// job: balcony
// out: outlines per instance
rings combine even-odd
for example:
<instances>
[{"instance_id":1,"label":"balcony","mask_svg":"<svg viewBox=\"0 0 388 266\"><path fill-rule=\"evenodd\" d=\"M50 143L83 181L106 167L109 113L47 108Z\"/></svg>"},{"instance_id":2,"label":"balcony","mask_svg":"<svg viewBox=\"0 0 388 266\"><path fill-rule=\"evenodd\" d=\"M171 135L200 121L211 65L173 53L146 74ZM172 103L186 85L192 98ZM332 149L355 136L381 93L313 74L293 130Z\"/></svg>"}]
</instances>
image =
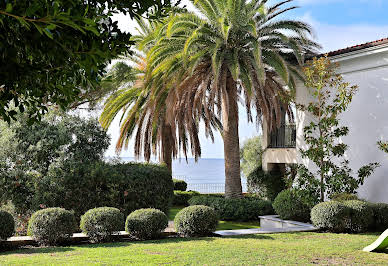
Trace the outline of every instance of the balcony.
<instances>
[{"instance_id":1,"label":"balcony","mask_svg":"<svg viewBox=\"0 0 388 266\"><path fill-rule=\"evenodd\" d=\"M296 125L294 124L283 124L278 128L272 131L269 136L269 148L295 148L296 146Z\"/></svg>"}]
</instances>

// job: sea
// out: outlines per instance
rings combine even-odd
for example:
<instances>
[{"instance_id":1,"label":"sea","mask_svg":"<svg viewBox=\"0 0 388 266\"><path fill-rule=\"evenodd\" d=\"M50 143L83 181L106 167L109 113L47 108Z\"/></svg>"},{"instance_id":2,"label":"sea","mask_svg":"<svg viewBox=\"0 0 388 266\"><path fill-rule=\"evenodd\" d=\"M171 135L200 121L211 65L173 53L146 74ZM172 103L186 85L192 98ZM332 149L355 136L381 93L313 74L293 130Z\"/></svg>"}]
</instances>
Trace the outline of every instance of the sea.
<instances>
[{"instance_id":1,"label":"sea","mask_svg":"<svg viewBox=\"0 0 388 266\"><path fill-rule=\"evenodd\" d=\"M172 174L174 178L183 180L188 183L188 190L192 190L197 191L203 193L223 193L225 184L225 174L224 159L217 159L199 158L197 162L192 158L187 159L183 158L181 159L177 159L173 161L172 170ZM243 192L247 191L246 179L243 176L242 179ZM136 161L134 157L121 157L121 160L126 161Z\"/></svg>"}]
</instances>

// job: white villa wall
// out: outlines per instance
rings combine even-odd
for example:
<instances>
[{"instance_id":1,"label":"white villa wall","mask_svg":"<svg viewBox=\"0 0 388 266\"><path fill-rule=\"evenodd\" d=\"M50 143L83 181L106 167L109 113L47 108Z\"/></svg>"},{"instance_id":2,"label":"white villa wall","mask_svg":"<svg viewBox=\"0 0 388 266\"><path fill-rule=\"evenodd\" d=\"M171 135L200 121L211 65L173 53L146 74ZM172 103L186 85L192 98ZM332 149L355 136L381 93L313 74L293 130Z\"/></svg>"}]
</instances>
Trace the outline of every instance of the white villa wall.
<instances>
[{"instance_id":1,"label":"white villa wall","mask_svg":"<svg viewBox=\"0 0 388 266\"><path fill-rule=\"evenodd\" d=\"M384 202L388 203L388 155L378 149L376 142L382 139L388 140L388 49L384 47L376 47L372 49L365 49L361 51L351 53L331 58L340 64L339 73L343 75L346 81L359 86L359 91L355 96L349 108L342 116L342 123L348 126L350 131L348 136L343 139L344 143L349 144L349 149L345 156L350 160L350 167L356 172L361 166L371 162L379 162L381 165L359 190L360 197L375 202ZM305 147L303 139L303 128L310 121L311 117L301 111L297 111L296 117L297 125L297 149ZM299 85L296 95L296 101L300 103L308 103L311 99L307 90L303 85ZM313 167L309 161L302 159L298 153L298 162L303 163L311 169Z\"/></svg>"}]
</instances>

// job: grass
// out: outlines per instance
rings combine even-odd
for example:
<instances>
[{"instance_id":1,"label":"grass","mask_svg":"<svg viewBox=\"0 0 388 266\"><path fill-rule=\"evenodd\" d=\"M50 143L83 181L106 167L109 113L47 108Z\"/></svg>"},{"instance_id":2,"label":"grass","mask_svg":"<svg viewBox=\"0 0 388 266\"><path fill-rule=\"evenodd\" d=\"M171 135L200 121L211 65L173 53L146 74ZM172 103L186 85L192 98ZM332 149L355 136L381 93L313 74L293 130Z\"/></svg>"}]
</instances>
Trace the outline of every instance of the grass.
<instances>
[{"instance_id":1,"label":"grass","mask_svg":"<svg viewBox=\"0 0 388 266\"><path fill-rule=\"evenodd\" d=\"M243 229L258 228L260 227L260 223L258 221L246 222L225 221L224 221L220 221L217 227L217 230L226 230ZM183 207L172 207L169 211L168 216L169 220L174 220L174 219L176 215Z\"/></svg>"},{"instance_id":2,"label":"grass","mask_svg":"<svg viewBox=\"0 0 388 266\"><path fill-rule=\"evenodd\" d=\"M386 265L388 260L388 251L384 253L368 253L361 251L364 246L368 245L377 238L377 234L365 234L355 235L320 233L290 233L286 234L253 235L233 237L211 237L194 239L174 238L153 241L123 242L89 245L80 245L68 247L46 248L37 248L21 249L0 254L0 265L23 265L27 264L46 265L89 265L93 264L118 265L126 265L130 264L143 265L167 264L180 265L192 264L203 265L249 265L268 264L272 265L287 264L310 265L317 264L364 265L368 264L377 265Z\"/></svg>"}]
</instances>

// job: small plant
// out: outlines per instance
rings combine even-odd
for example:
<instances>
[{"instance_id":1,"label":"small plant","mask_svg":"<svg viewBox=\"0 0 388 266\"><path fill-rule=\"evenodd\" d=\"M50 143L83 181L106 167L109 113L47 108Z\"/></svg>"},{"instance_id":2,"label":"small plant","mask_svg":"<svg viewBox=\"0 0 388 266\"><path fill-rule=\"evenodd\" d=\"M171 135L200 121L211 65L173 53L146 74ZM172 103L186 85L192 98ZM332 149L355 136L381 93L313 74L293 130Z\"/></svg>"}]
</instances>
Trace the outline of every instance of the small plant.
<instances>
[{"instance_id":1,"label":"small plant","mask_svg":"<svg viewBox=\"0 0 388 266\"><path fill-rule=\"evenodd\" d=\"M28 229L28 235L32 236L36 241L44 245L55 245L69 239L75 231L77 227L75 218L73 213L69 211L62 208L48 208L36 212L33 214L29 222Z\"/></svg>"},{"instance_id":2,"label":"small plant","mask_svg":"<svg viewBox=\"0 0 388 266\"><path fill-rule=\"evenodd\" d=\"M355 200L349 200L351 201L346 201L345 200L344 205L349 208L350 213L349 214L349 220L347 225L347 229L351 232L356 233L365 232L370 228L374 225L373 224L374 216L373 211L369 203L363 201Z\"/></svg>"},{"instance_id":3,"label":"small plant","mask_svg":"<svg viewBox=\"0 0 388 266\"><path fill-rule=\"evenodd\" d=\"M182 191L176 190L175 192L174 190L173 206L188 206L189 204L188 202L193 196L200 195L200 193L195 191Z\"/></svg>"},{"instance_id":4,"label":"small plant","mask_svg":"<svg viewBox=\"0 0 388 266\"><path fill-rule=\"evenodd\" d=\"M174 187L174 191L186 191L187 187L187 183L183 180L173 179Z\"/></svg>"},{"instance_id":5,"label":"small plant","mask_svg":"<svg viewBox=\"0 0 388 266\"><path fill-rule=\"evenodd\" d=\"M195 206L190 206L183 209L177 214L174 220L175 227L177 232L182 235L190 237L195 236L207 236L216 230L218 222L218 217L216 212L214 209L207 206L199 205L193 205Z\"/></svg>"},{"instance_id":6,"label":"small plant","mask_svg":"<svg viewBox=\"0 0 388 266\"><path fill-rule=\"evenodd\" d=\"M291 190L285 190L279 193L279 194L273 202L273 206L276 213L283 219L290 220L294 220L304 222L310 222L310 213L312 208L315 204L316 200L312 198L306 193L300 190L293 189Z\"/></svg>"},{"instance_id":7,"label":"small plant","mask_svg":"<svg viewBox=\"0 0 388 266\"><path fill-rule=\"evenodd\" d=\"M125 227L126 232L130 234L131 236L136 238L145 240L146 239L152 239L160 237L160 236L163 231L168 225L168 219L166 215L161 210L154 209L148 208L150 209L140 209L133 212L129 215L126 220Z\"/></svg>"},{"instance_id":8,"label":"small plant","mask_svg":"<svg viewBox=\"0 0 388 266\"><path fill-rule=\"evenodd\" d=\"M5 211L0 210L0 240L5 240L13 235L15 230L15 224L13 216L9 213Z\"/></svg>"},{"instance_id":9,"label":"small plant","mask_svg":"<svg viewBox=\"0 0 388 266\"><path fill-rule=\"evenodd\" d=\"M311 221L315 227L338 233L345 232L347 227L347 222L349 218L350 211L348 207L346 207L343 203L336 201L331 201L329 202L324 202L317 205L312 209L311 214Z\"/></svg>"},{"instance_id":10,"label":"small plant","mask_svg":"<svg viewBox=\"0 0 388 266\"><path fill-rule=\"evenodd\" d=\"M124 229L124 214L121 213L119 209L114 208L110 207L101 207L87 211L81 218L80 229L94 242L100 242L104 241L109 240L112 234L120 231Z\"/></svg>"}]
</instances>

